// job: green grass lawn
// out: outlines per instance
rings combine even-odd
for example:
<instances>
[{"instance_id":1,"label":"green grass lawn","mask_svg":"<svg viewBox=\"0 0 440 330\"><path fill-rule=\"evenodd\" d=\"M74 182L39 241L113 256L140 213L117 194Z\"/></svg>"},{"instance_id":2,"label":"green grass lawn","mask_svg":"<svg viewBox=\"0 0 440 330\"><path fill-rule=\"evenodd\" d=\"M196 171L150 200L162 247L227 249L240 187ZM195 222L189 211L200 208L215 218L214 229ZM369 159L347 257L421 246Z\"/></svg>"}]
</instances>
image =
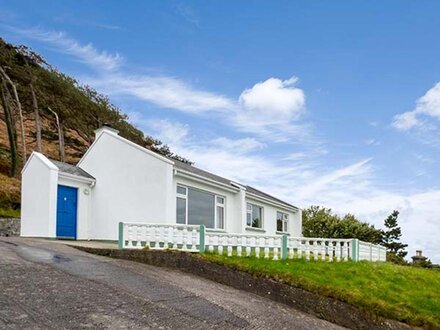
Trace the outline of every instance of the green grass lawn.
<instances>
[{"instance_id":1,"label":"green grass lawn","mask_svg":"<svg viewBox=\"0 0 440 330\"><path fill-rule=\"evenodd\" d=\"M362 310L388 318L398 320L412 325L430 328L440 328L440 271L424 269L406 266L398 266L390 263L350 262L326 262L298 260L276 261L251 257L227 257L206 253L202 258L259 276L267 276L291 285L300 288L344 301L358 307Z\"/></svg>"}]
</instances>

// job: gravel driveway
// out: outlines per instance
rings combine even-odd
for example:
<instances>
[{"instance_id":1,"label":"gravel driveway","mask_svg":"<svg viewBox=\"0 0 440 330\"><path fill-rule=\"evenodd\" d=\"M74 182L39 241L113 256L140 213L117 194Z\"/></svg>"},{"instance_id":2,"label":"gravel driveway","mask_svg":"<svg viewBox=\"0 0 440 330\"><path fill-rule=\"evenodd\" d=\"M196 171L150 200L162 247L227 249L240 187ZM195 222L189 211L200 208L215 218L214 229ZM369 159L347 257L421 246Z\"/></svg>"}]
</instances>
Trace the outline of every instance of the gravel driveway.
<instances>
[{"instance_id":1,"label":"gravel driveway","mask_svg":"<svg viewBox=\"0 0 440 330\"><path fill-rule=\"evenodd\" d=\"M340 329L340 327L259 296L173 270L126 261L91 255L61 244L43 240L16 238L0 238L0 328L13 329L110 328L173 329L234 329L238 328L257 329Z\"/></svg>"}]
</instances>

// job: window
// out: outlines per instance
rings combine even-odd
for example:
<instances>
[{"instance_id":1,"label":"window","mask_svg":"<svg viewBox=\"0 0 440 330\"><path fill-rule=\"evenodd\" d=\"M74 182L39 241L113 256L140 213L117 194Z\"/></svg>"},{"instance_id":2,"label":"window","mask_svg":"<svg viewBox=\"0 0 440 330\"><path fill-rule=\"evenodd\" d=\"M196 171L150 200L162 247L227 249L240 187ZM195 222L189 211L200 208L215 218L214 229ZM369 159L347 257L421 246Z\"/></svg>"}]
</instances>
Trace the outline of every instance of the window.
<instances>
[{"instance_id":1,"label":"window","mask_svg":"<svg viewBox=\"0 0 440 330\"><path fill-rule=\"evenodd\" d=\"M259 206L249 203L247 203L247 226L255 228L263 228L263 208Z\"/></svg>"},{"instance_id":2,"label":"window","mask_svg":"<svg viewBox=\"0 0 440 330\"><path fill-rule=\"evenodd\" d=\"M224 206L225 199L222 197L217 196L216 199L216 228L221 229L225 229L225 225L224 221L225 215L225 204Z\"/></svg>"},{"instance_id":3,"label":"window","mask_svg":"<svg viewBox=\"0 0 440 330\"><path fill-rule=\"evenodd\" d=\"M176 222L179 224L186 224L187 220L187 189L184 187L178 186L177 189L176 211Z\"/></svg>"},{"instance_id":4,"label":"window","mask_svg":"<svg viewBox=\"0 0 440 330\"><path fill-rule=\"evenodd\" d=\"M176 197L176 222L179 224L204 225L208 228L213 228L224 229L225 223L225 198L211 193L189 187L177 186Z\"/></svg>"},{"instance_id":5,"label":"window","mask_svg":"<svg viewBox=\"0 0 440 330\"><path fill-rule=\"evenodd\" d=\"M281 212L277 212L277 217L276 221L277 225L277 231L280 232L288 232L288 214Z\"/></svg>"}]
</instances>

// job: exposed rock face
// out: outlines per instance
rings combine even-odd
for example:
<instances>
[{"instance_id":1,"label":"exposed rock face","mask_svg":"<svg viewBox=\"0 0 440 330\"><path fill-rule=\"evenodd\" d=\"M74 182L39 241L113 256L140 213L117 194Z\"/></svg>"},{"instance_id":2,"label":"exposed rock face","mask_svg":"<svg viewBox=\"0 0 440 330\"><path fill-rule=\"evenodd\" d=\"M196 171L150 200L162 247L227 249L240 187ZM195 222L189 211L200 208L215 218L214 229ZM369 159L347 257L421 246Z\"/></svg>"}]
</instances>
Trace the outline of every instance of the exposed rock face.
<instances>
[{"instance_id":1,"label":"exposed rock face","mask_svg":"<svg viewBox=\"0 0 440 330\"><path fill-rule=\"evenodd\" d=\"M0 236L5 236L7 237L12 236L19 236L20 234L20 219L14 218L0 218Z\"/></svg>"}]
</instances>

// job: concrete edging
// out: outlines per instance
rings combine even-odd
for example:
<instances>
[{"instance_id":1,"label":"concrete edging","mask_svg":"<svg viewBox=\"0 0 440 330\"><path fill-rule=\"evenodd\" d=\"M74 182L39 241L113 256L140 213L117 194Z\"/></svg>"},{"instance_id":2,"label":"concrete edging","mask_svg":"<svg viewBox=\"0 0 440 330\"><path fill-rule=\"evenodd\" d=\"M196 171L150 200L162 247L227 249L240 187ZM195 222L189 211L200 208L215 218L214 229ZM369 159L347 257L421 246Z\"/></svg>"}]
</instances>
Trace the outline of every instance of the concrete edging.
<instances>
[{"instance_id":1,"label":"concrete edging","mask_svg":"<svg viewBox=\"0 0 440 330\"><path fill-rule=\"evenodd\" d=\"M205 260L189 253L177 251L162 251L119 249L103 249L75 246L71 246L80 250L98 255L134 261L156 266L172 268L196 275L213 281L256 294L287 305L339 325L353 329L412 329L408 325L393 320L389 320L361 310L349 304L331 297L327 297L285 284L266 277L258 277L251 274Z\"/></svg>"}]
</instances>

